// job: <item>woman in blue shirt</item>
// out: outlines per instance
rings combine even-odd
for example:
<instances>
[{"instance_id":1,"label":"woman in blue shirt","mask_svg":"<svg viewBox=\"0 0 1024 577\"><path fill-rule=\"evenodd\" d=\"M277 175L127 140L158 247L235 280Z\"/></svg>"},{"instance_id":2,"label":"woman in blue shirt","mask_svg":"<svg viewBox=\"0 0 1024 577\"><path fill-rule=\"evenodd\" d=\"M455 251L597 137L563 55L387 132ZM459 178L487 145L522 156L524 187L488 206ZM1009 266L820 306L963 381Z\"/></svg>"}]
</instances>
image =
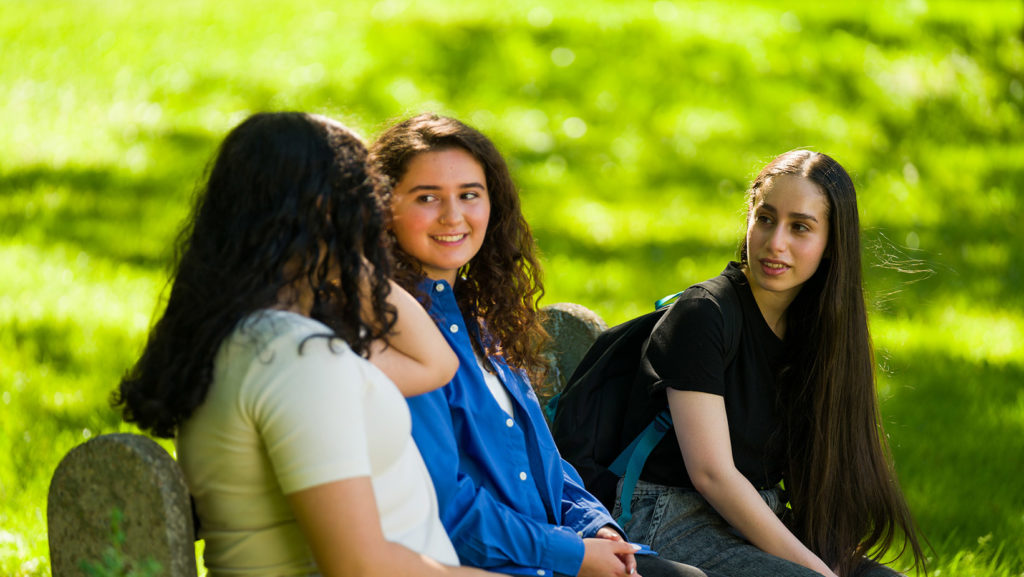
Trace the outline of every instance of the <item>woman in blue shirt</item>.
<instances>
[{"instance_id":1,"label":"woman in blue shirt","mask_svg":"<svg viewBox=\"0 0 1024 577\"><path fill-rule=\"evenodd\" d=\"M518 195L502 156L486 136L454 119L424 113L385 130L371 149L371 165L392 182L393 190L381 200L391 207L398 283L420 294L461 363L456 375L446 387L409 399L415 438L434 481L443 522L463 564L519 575L628 575L638 571L649 575L703 575L698 569L635 553L606 509L586 491L576 471L560 457L530 383L544 365L539 348L546 335L537 318L536 302L543 293L533 238L521 211Z\"/></svg>"}]
</instances>

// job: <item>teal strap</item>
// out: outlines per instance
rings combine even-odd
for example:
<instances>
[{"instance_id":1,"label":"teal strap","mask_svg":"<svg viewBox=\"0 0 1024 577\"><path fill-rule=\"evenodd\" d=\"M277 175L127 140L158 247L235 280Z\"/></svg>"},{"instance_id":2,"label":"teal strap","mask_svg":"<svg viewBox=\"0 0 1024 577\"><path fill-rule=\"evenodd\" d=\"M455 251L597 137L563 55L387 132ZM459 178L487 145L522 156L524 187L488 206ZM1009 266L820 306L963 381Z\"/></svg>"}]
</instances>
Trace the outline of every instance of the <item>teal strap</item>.
<instances>
[{"instance_id":1,"label":"teal strap","mask_svg":"<svg viewBox=\"0 0 1024 577\"><path fill-rule=\"evenodd\" d=\"M611 465L607 468L618 477L622 477L625 475L630 459L636 450L637 445L641 442L645 435L651 434L654 430L654 420L645 430L635 437L633 441L622 451Z\"/></svg>"},{"instance_id":2,"label":"teal strap","mask_svg":"<svg viewBox=\"0 0 1024 577\"><path fill-rule=\"evenodd\" d=\"M622 476L623 483L620 495L621 514L616 520L620 526L624 526L632 517L631 506L632 496L645 462L655 447L672 427L671 416L668 409L664 409L634 440L616 459L609 468L614 474Z\"/></svg>"},{"instance_id":3,"label":"teal strap","mask_svg":"<svg viewBox=\"0 0 1024 577\"><path fill-rule=\"evenodd\" d=\"M670 304L684 292L682 291L676 293L668 295L659 299L655 303L655 310L659 309Z\"/></svg>"},{"instance_id":4,"label":"teal strap","mask_svg":"<svg viewBox=\"0 0 1024 577\"><path fill-rule=\"evenodd\" d=\"M557 410L557 408L561 394L560 392L548 399L548 400L543 409L543 412L548 422L553 424Z\"/></svg>"}]
</instances>

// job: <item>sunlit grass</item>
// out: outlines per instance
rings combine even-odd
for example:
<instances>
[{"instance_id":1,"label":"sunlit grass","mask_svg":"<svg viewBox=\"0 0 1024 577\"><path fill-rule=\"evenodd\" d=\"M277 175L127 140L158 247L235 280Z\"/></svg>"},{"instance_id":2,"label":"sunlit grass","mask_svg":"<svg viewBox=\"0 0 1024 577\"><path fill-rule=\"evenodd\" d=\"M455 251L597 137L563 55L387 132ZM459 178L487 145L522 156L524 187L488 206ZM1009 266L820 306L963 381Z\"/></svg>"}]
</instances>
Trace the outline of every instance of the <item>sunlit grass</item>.
<instances>
[{"instance_id":1,"label":"sunlit grass","mask_svg":"<svg viewBox=\"0 0 1024 577\"><path fill-rule=\"evenodd\" d=\"M0 469L0 528L0 573L11 575L49 572L45 530L45 496L53 470L66 450L96 435L126 429L106 403L112 386L137 354L162 282L159 273L97 258L74 247L13 244L0 245L0 318L0 367L0 400L4 417L0 422L0 453L6 457Z\"/></svg>"},{"instance_id":2,"label":"sunlit grass","mask_svg":"<svg viewBox=\"0 0 1024 577\"><path fill-rule=\"evenodd\" d=\"M920 350L974 363L988 363L996 365L1010 365L1024 370L1024 319L1018 316L1008 316L992 303L988 305L968 302L939 304L910 318L876 317L872 325L876 346L910 355Z\"/></svg>"}]
</instances>

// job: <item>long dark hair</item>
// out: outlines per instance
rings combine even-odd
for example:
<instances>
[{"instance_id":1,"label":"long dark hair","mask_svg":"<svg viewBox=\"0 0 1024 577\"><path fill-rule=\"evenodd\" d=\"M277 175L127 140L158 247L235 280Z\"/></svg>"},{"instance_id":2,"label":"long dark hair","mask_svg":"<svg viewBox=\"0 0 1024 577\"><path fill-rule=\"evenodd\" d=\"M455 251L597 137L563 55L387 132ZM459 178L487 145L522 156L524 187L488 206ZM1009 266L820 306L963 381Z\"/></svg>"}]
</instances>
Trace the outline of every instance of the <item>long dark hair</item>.
<instances>
[{"instance_id":1,"label":"long dark hair","mask_svg":"<svg viewBox=\"0 0 1024 577\"><path fill-rule=\"evenodd\" d=\"M864 554L880 561L903 534L903 544L894 556L898 559L910 546L915 568L924 569L925 560L918 539L916 526L898 484L879 413L873 355L862 285L860 229L854 184L845 170L831 156L806 150L792 150L777 157L760 171L747 193L748 219L765 186L778 175L795 175L815 182L828 199L828 236L826 252L818 268L787 310L786 339L793 356L780 377L780 406L784 416L782 438L787 448L788 462L785 480L792 507L794 531L805 544L843 577L853 576ZM747 266L746 242L740 249L741 262Z\"/></svg>"},{"instance_id":2,"label":"long dark hair","mask_svg":"<svg viewBox=\"0 0 1024 577\"><path fill-rule=\"evenodd\" d=\"M476 256L459 271L454 289L457 300L464 315L482 324L493 338L486 343L489 354L503 355L508 364L527 370L535 384L540 384L545 363L539 350L547 336L537 317L537 302L544 293L534 239L522 212L518 193L503 157L492 142L480 132L455 119L431 114L422 114L398 123L384 131L371 147L370 162L374 170L387 177L393 185L400 181L413 157L422 153L457 148L465 150L479 162L484 171L490 202L490 217L483 244ZM425 276L419 263L393 243L397 266L396 281L412 292Z\"/></svg>"},{"instance_id":3,"label":"long dark hair","mask_svg":"<svg viewBox=\"0 0 1024 577\"><path fill-rule=\"evenodd\" d=\"M124 418L160 437L173 437L178 426L203 402L211 382L214 358L222 341L248 313L295 300L293 286L309 286L314 296L309 316L324 323L356 352L365 355L370 341L387 335L395 321L395 311L385 302L391 265L383 229L383 215L375 189L381 185L366 169L367 148L350 130L326 118L300 113L259 113L248 118L230 132L221 145L191 213L179 235L166 309L153 327L140 359L124 376L112 400L123 407ZM372 320L361 317L360 277L368 278ZM372 271L362 259L373 263Z\"/></svg>"}]
</instances>

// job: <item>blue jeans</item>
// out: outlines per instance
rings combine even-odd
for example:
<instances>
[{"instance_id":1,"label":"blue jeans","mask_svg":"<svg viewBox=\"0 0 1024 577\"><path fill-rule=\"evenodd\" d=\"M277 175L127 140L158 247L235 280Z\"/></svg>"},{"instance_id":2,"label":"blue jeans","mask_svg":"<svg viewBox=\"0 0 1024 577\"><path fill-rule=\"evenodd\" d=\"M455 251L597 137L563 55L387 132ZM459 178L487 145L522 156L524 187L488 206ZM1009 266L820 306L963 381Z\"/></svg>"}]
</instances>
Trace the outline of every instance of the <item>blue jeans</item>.
<instances>
[{"instance_id":1,"label":"blue jeans","mask_svg":"<svg viewBox=\"0 0 1024 577\"><path fill-rule=\"evenodd\" d=\"M707 573L701 570L691 566L650 555L636 555L637 565L637 574L643 577L728 577L726 576L719 576L713 573ZM555 577L572 577L556 573Z\"/></svg>"},{"instance_id":2,"label":"blue jeans","mask_svg":"<svg viewBox=\"0 0 1024 577\"><path fill-rule=\"evenodd\" d=\"M797 564L764 552L747 541L719 515L711 505L696 491L641 481L637 483L631 501L632 519L623 527L632 541L647 544L664 558L695 566L703 570L733 577L821 577L819 573ZM868 565L863 568L858 577L892 577L899 574L887 567L865 560ZM761 496L778 516L785 510L785 503L778 489L760 491ZM612 515L617 517L622 510L618 499Z\"/></svg>"}]
</instances>

